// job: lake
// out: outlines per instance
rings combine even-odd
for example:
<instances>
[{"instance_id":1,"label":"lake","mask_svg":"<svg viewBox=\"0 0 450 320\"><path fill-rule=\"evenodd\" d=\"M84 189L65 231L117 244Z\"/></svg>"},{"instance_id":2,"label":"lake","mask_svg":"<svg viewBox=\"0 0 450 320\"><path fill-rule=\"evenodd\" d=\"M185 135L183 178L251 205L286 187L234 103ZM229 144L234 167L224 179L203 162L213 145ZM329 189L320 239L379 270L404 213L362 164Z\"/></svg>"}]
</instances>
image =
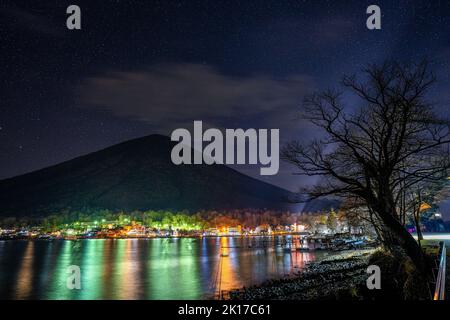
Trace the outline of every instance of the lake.
<instances>
[{"instance_id":1,"label":"lake","mask_svg":"<svg viewBox=\"0 0 450 320\"><path fill-rule=\"evenodd\" d=\"M422 243L426 245L430 244L433 245L438 245L441 241L445 243L446 247L450 249L450 233L433 233L429 232L431 233L423 233L423 241ZM416 233L413 233L413 237L417 240L417 236Z\"/></svg>"},{"instance_id":2,"label":"lake","mask_svg":"<svg viewBox=\"0 0 450 320\"><path fill-rule=\"evenodd\" d=\"M203 238L125 239L111 240L107 239L36 241L0 241L0 299L210 299L215 297L220 290L228 290L260 283L267 279L278 278L293 274L305 266L308 262L322 259L330 254L324 251L306 252L287 252L279 245L287 241L291 241L291 237L254 237L248 238L234 237L208 237ZM72 265L80 266L81 273L81 289L68 290L66 282L69 275L68 267Z\"/></svg>"}]
</instances>

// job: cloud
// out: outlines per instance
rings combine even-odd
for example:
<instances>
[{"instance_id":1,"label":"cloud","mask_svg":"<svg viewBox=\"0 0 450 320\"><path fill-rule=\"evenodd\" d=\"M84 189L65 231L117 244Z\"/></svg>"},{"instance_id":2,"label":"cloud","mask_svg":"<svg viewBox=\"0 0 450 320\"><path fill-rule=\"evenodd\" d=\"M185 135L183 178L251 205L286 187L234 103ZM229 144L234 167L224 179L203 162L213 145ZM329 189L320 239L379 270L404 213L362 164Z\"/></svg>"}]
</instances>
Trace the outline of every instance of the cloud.
<instances>
[{"instance_id":1,"label":"cloud","mask_svg":"<svg viewBox=\"0 0 450 320\"><path fill-rule=\"evenodd\" d=\"M313 80L307 75L295 75L280 79L273 78L266 75L238 76L225 75L213 67L199 64L161 64L141 71L116 71L85 79L78 89L79 105L86 108L93 108L111 113L117 116L135 119L148 122L156 129L172 129L195 120L201 120L217 127L235 127L240 124L249 127L266 125L282 125L292 120L302 101L304 95L311 90Z\"/></svg>"},{"instance_id":2,"label":"cloud","mask_svg":"<svg viewBox=\"0 0 450 320\"><path fill-rule=\"evenodd\" d=\"M281 145L293 139L309 139L314 132L309 123L300 120L298 116L304 95L310 93L314 88L313 79L306 75L295 75L282 79L278 79L265 75L257 75L242 77L226 75L211 66L196 64L162 64L140 71L121 71L111 72L85 79L77 89L78 105L83 108L91 108L114 114L114 116L144 121L150 124L154 132L169 134L176 128L191 128L194 120L202 120L204 128L213 127L221 129L228 128L280 128ZM259 166L251 165L234 167L236 169L257 178L297 191L300 181L292 178L293 168L282 162L279 173L276 177L266 178L259 176Z\"/></svg>"}]
</instances>

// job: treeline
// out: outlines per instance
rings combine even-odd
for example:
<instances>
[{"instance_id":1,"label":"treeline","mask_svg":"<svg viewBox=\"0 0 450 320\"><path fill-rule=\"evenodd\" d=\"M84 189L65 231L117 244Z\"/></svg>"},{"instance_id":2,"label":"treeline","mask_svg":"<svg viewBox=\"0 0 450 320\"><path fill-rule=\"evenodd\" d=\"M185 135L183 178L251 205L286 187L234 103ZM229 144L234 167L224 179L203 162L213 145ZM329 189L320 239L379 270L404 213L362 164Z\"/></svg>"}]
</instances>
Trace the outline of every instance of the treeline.
<instances>
[{"instance_id":1,"label":"treeline","mask_svg":"<svg viewBox=\"0 0 450 320\"><path fill-rule=\"evenodd\" d=\"M120 224L126 224L134 222L147 226L161 229L174 228L187 230L196 229L203 229L226 226L231 227L241 226L245 228L253 228L263 225L271 226L284 225L289 225L304 222L304 217L298 213L282 212L270 210L250 209L228 210L210 210L200 211L193 213L186 211L181 211L177 212L164 210L149 210L141 211L137 210L129 212L100 209L87 209L74 211L64 210L42 218L34 217L24 217L18 218L12 217L0 219L0 226L5 227L19 227L38 226L46 228L57 228L62 226L78 224L77 225L96 222L100 225L103 223L116 222Z\"/></svg>"}]
</instances>

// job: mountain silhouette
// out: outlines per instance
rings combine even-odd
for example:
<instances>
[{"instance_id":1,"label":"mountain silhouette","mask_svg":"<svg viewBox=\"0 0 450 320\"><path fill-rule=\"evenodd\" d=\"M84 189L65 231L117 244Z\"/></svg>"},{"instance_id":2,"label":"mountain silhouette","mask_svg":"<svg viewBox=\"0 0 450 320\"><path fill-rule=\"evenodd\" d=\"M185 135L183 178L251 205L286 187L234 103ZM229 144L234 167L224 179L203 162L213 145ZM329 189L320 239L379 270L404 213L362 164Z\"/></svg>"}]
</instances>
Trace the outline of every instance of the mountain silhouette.
<instances>
[{"instance_id":1,"label":"mountain silhouette","mask_svg":"<svg viewBox=\"0 0 450 320\"><path fill-rule=\"evenodd\" d=\"M171 162L170 155L174 143L168 137L160 135L151 135L118 144L99 151L30 173L0 181L0 216L43 216L56 213L60 210L81 210L85 208L119 210L183 210L264 208L276 210L283 210L294 207L287 200L293 195L288 191L245 175L224 165L175 165Z\"/></svg>"},{"instance_id":2,"label":"mountain silhouette","mask_svg":"<svg viewBox=\"0 0 450 320\"><path fill-rule=\"evenodd\" d=\"M322 213L329 212L332 210L337 210L339 209L341 205L341 201L337 199L324 198L320 198L318 199L314 199L307 202L306 202L302 212L307 213Z\"/></svg>"}]
</instances>

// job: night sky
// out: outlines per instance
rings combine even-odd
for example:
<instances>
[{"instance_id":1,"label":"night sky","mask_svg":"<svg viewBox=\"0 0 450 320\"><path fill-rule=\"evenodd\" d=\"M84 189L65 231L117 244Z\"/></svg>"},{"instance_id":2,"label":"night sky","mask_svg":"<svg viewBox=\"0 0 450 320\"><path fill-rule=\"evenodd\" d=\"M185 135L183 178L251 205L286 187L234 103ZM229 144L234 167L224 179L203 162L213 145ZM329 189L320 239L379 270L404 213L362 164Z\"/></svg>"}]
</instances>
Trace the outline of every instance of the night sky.
<instances>
[{"instance_id":1,"label":"night sky","mask_svg":"<svg viewBox=\"0 0 450 320\"><path fill-rule=\"evenodd\" d=\"M203 120L207 125L222 128L280 128L282 141L308 138L314 134L310 126L298 120L297 116L303 96L311 91L335 86L342 75L356 72L368 63L379 62L391 58L407 61L428 57L438 77L438 84L433 93L433 99L444 113L449 113L450 1L299 1L60 1L2 1L0 8L0 178L6 178L48 166L133 138L155 133L171 134L172 129L191 126L193 120ZM262 177L267 181L295 191L301 177L291 175L293 169L283 164L279 175ZM366 28L366 7L371 4L380 5L382 14L382 29L371 31ZM82 29L71 31L66 28L66 7L74 3L81 7ZM244 172L260 179L258 166L238 168Z\"/></svg>"}]
</instances>

